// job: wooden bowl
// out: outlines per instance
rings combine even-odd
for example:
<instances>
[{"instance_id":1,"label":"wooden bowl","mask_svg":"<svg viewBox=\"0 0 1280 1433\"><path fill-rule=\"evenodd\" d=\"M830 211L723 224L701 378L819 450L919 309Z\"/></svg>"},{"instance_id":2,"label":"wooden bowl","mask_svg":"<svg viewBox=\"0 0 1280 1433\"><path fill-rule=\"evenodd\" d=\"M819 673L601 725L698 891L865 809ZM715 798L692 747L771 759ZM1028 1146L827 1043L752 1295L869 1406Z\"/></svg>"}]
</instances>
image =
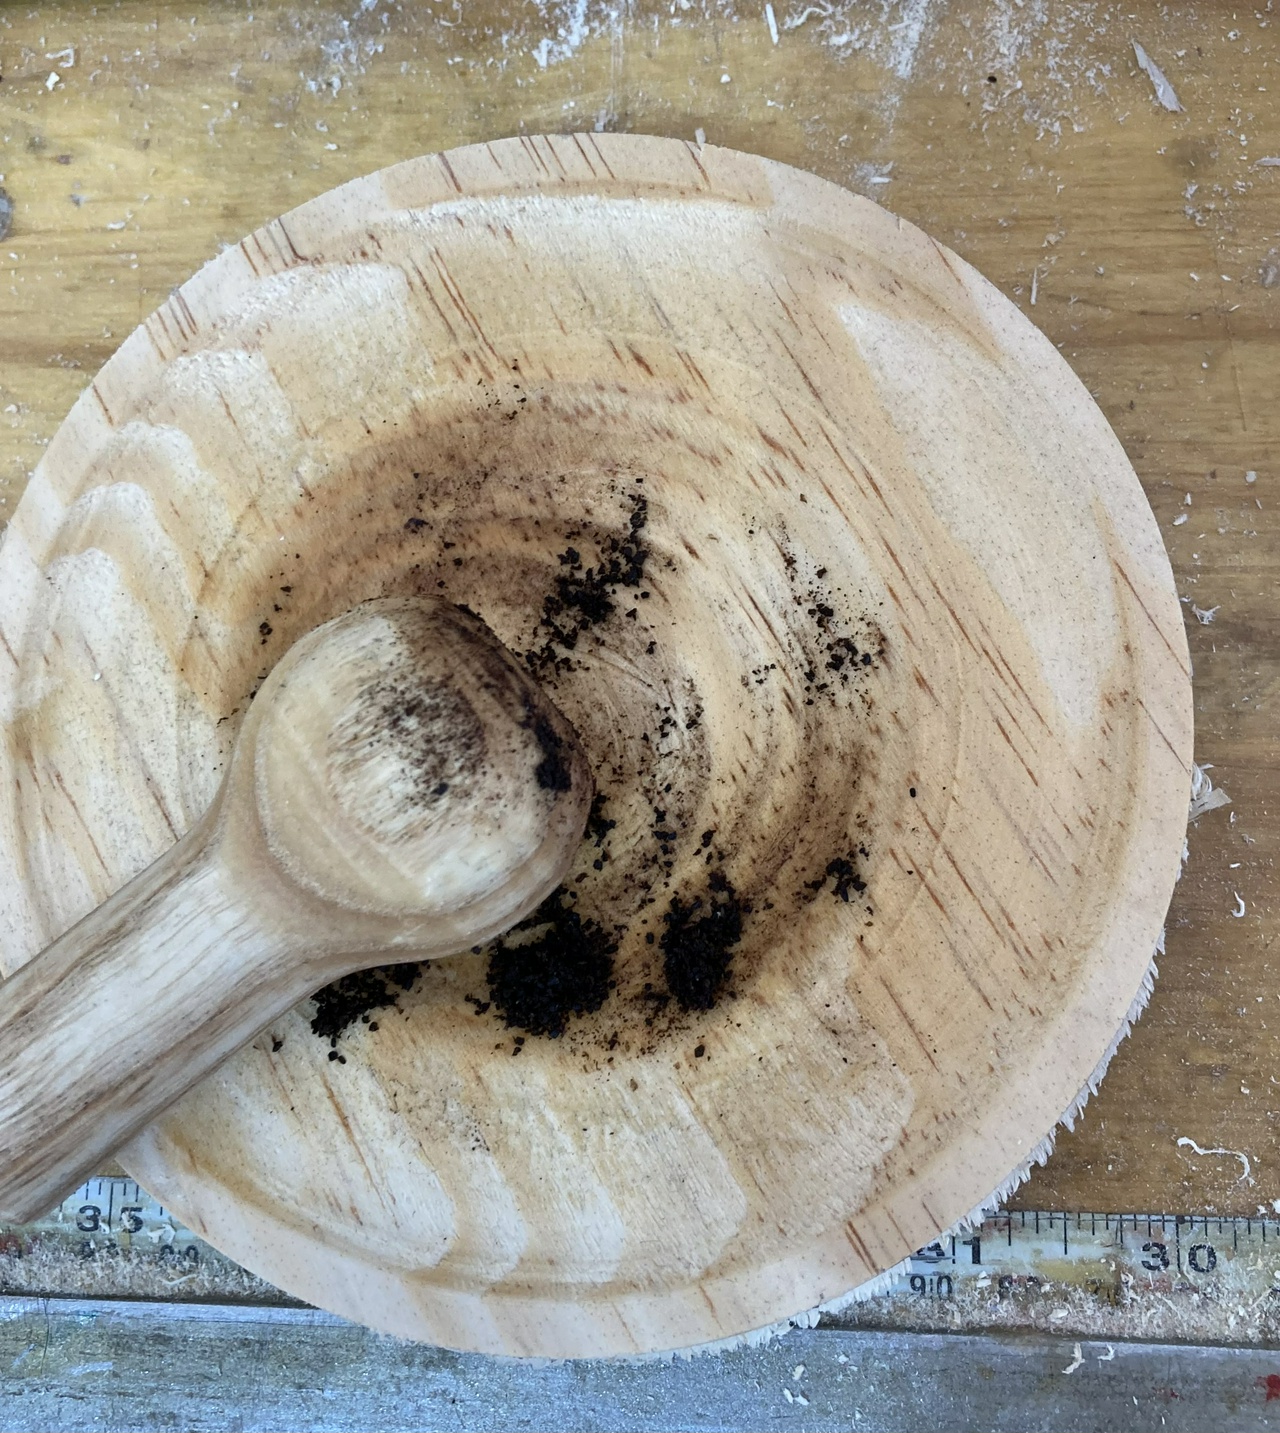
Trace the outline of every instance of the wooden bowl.
<instances>
[{"instance_id":1,"label":"wooden bowl","mask_svg":"<svg viewBox=\"0 0 1280 1433\"><path fill-rule=\"evenodd\" d=\"M1169 564L1139 483L1105 420L1050 343L970 267L914 227L818 178L752 156L653 138L591 135L504 141L409 161L320 197L219 255L131 336L78 401L30 482L1 549L3 966L10 971L149 862L195 819L213 793L241 714L270 664L302 632L368 596L438 590L473 608L532 663L588 744L604 801L565 900L613 953L613 988L554 1039L509 1029L493 999L484 952L441 963L330 1048L300 1008L149 1128L121 1156L133 1175L209 1241L290 1292L379 1329L461 1348L555 1356L658 1350L730 1336L832 1299L886 1270L1019 1176L1099 1073L1144 986L1183 848L1192 731L1188 656Z\"/></svg>"}]
</instances>

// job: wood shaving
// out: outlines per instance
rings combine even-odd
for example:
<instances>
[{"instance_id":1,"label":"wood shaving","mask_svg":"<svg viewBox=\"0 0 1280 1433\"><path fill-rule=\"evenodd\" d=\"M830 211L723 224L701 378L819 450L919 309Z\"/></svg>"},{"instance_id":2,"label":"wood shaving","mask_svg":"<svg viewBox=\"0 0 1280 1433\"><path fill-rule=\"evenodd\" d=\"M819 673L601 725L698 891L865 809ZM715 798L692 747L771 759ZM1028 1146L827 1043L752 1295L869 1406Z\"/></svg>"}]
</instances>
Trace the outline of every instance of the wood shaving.
<instances>
[{"instance_id":1,"label":"wood shaving","mask_svg":"<svg viewBox=\"0 0 1280 1433\"><path fill-rule=\"evenodd\" d=\"M1137 63L1151 81L1157 100L1169 112L1184 112L1184 108L1180 102L1172 86L1164 74L1137 40L1131 40L1132 46Z\"/></svg>"},{"instance_id":2,"label":"wood shaving","mask_svg":"<svg viewBox=\"0 0 1280 1433\"><path fill-rule=\"evenodd\" d=\"M1208 812L1231 803L1231 799L1225 791L1215 787L1207 773L1212 769L1211 764L1193 764L1192 773L1191 795L1189 809L1189 821L1195 821Z\"/></svg>"},{"instance_id":3,"label":"wood shaving","mask_svg":"<svg viewBox=\"0 0 1280 1433\"><path fill-rule=\"evenodd\" d=\"M1239 1159L1244 1167L1236 1182L1246 1181L1252 1184L1251 1163L1249 1156L1242 1151L1219 1147L1203 1148L1194 1140L1186 1136L1180 1136L1175 1143L1181 1148L1190 1148L1196 1155L1203 1156L1221 1155Z\"/></svg>"},{"instance_id":4,"label":"wood shaving","mask_svg":"<svg viewBox=\"0 0 1280 1433\"><path fill-rule=\"evenodd\" d=\"M766 22L768 27L772 43L776 46L779 42L779 33L774 10L771 3L766 3L764 10Z\"/></svg>"}]
</instances>

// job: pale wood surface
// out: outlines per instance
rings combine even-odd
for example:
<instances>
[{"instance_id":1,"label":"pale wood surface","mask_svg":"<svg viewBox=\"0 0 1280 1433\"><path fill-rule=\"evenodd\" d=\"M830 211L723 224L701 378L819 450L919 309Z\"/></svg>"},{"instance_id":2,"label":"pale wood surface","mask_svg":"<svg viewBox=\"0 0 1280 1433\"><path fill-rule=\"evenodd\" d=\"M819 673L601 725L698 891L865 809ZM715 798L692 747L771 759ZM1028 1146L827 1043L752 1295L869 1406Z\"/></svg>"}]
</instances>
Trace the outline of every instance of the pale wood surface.
<instances>
[{"instance_id":1,"label":"pale wood surface","mask_svg":"<svg viewBox=\"0 0 1280 1433\"><path fill-rule=\"evenodd\" d=\"M453 956L491 939L536 909L560 883L576 855L594 793L581 744L526 670L475 618L439 597L366 603L305 634L277 661L241 723L226 775L204 816L147 868L0 984L0 1044L7 1053L0 1076L0 1217L18 1223L36 1220L232 1054L321 986L376 964ZM51 703L84 746L108 749L121 737L114 720L64 694ZM81 697L122 678L105 662ZM167 711L173 692L136 695ZM47 775L38 759L16 779ZM31 738L19 719L12 729L20 745ZM115 811L107 809L101 833L109 840Z\"/></svg>"},{"instance_id":2,"label":"pale wood surface","mask_svg":"<svg viewBox=\"0 0 1280 1433\"><path fill-rule=\"evenodd\" d=\"M342 1070L291 1015L125 1150L126 1166L211 1241L286 1289L379 1327L460 1347L555 1355L675 1347L736 1333L838 1295L888 1267L973 1208L1023 1164L1094 1076L1142 985L1181 855L1190 762L1190 688L1181 618L1160 536L1124 453L1067 364L997 291L931 239L865 201L793 169L689 142L588 135L503 141L408 162L335 191L270 224L187 281L99 373L59 432L10 525L0 567L0 624L12 662L4 848L28 873L6 903L6 962L18 962L148 860L203 810L247 690L295 633L368 596L438 589L480 612L513 651L543 651L559 569L603 563L628 532L647 554L634 609L559 647L537 671L580 732L616 826L602 861L587 842L573 883L585 911L618 936L617 992L558 1041L510 1042L492 1016L468 1010L484 957L434 967L386 1034L360 1036ZM715 876L748 910L729 995L713 1009L653 1006L679 905L717 902ZM839 862L868 884L835 889Z\"/></svg>"},{"instance_id":3,"label":"pale wood surface","mask_svg":"<svg viewBox=\"0 0 1280 1433\"><path fill-rule=\"evenodd\" d=\"M554 129L584 112L592 122L729 143L799 164L876 196L968 257L1056 340L1098 399L1136 465L1170 544L1180 592L1217 616L1210 626L1187 619L1196 668L1198 752L1234 802L1190 831L1191 860L1174 899L1167 955L1152 1003L1078 1127L1024 1191L1039 1206L1251 1211L1280 1194L1274 1166L1275 882L1277 783L1274 755L1276 532L1276 173L1255 161L1279 153L1274 21L1264 14L1199 5L1172 16L1152 6L994 4L981 15L931 5L918 32L898 28L906 12L837 5L788 28L807 8L776 6L779 46L754 10L591 7L576 49L565 9L484 2L458 13L381 7L372 15L325 5L255 5L252 18L222 6L97 8L60 3L2 14L1 171L17 210L0 271L0 451L9 506L75 396L133 325L216 250L291 205L396 158L520 128ZM1166 115L1130 58L1136 35L1173 79L1188 113ZM1235 1156L1197 1157L1178 1137L1248 1153L1256 1183L1242 1181ZM75 67L47 56L76 44ZM531 52L545 39L552 45L543 69Z\"/></svg>"}]
</instances>

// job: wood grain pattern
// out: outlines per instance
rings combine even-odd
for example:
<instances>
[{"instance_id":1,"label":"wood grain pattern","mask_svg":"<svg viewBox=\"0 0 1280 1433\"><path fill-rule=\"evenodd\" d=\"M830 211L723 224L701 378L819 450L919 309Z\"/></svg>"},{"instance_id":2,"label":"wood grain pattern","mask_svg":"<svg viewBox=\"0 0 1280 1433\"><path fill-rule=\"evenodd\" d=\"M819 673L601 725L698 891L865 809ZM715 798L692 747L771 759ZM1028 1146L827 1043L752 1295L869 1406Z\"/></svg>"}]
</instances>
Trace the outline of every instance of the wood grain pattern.
<instances>
[{"instance_id":1,"label":"wood grain pattern","mask_svg":"<svg viewBox=\"0 0 1280 1433\"><path fill-rule=\"evenodd\" d=\"M6 908L10 965L137 869L206 801L246 692L292 635L364 597L437 589L479 611L513 651L547 652L547 611L570 546L596 564L638 530L648 557L634 602L539 663L552 695L580 732L616 821L605 863L587 846L576 881L584 907L619 934L616 993L560 1041L518 1045L463 1000L483 987L482 961L432 970L398 1019L337 1072L297 1015L199 1089L127 1151L129 1168L210 1240L288 1289L377 1326L458 1346L553 1355L677 1346L733 1333L832 1297L879 1272L973 1207L1030 1155L1096 1071L1142 983L1181 854L1192 730L1185 642L1162 543L1123 450L1055 350L956 255L874 206L798 171L708 146L600 134L511 140L414 160L346 186L270 224L198 273L119 349L59 431L6 534L0 604L9 652L11 794L2 837L29 874ZM664 913L714 901L713 869L750 908L727 1000L708 1012L653 1007ZM98 673L121 740L109 770L75 723ZM836 886L847 859L868 887Z\"/></svg>"},{"instance_id":2,"label":"wood grain pattern","mask_svg":"<svg viewBox=\"0 0 1280 1433\"><path fill-rule=\"evenodd\" d=\"M208 810L156 861L0 983L0 1148L0 1217L19 1223L35 1221L233 1053L323 985L372 966L452 956L494 938L537 908L561 882L581 840L594 792L584 753L571 730L524 669L475 618L436 596L413 601L368 602L303 635L276 663L240 724L228 770ZM109 747L118 733L75 714L85 744Z\"/></svg>"},{"instance_id":3,"label":"wood grain pattern","mask_svg":"<svg viewBox=\"0 0 1280 1433\"><path fill-rule=\"evenodd\" d=\"M595 127L694 137L791 162L887 204L976 265L1058 345L1111 422L1142 481L1170 549L1196 670L1197 752L1234 803L1193 825L1154 1000L1081 1120L1016 1199L1022 1207L1251 1213L1274 1198L1276 936L1280 790L1273 729L1280 668L1273 621L1280 554L1276 494L1280 415L1274 403L1279 275L1270 138L1280 127L1280 88L1268 81L1276 35L1267 14L1100 4L870 7L853 0L773 5L780 41L774 46L764 16L706 0L672 10L666 2L589 0L575 29L576 6L477 0L450 14L389 3L366 12L324 0L263 0L247 11L204 0L182 9L126 2L92 12L65 0L1 12L0 169L15 212L0 251L0 511L10 512L43 448L90 376L138 321L221 246L331 186L399 159L503 134ZM1163 111L1131 55L1135 36L1174 82L1185 112ZM1255 1183L1234 1155L1198 1156L1178 1138L1248 1154Z\"/></svg>"}]
</instances>

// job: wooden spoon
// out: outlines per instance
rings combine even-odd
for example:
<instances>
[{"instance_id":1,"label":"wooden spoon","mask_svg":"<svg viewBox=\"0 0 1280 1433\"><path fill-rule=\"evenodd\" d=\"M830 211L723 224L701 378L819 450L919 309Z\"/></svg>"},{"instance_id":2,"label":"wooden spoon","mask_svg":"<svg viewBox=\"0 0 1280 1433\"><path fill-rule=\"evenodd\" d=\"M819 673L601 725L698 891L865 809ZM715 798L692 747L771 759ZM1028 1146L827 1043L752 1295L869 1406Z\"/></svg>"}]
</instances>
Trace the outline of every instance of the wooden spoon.
<instances>
[{"instance_id":1,"label":"wooden spoon","mask_svg":"<svg viewBox=\"0 0 1280 1433\"><path fill-rule=\"evenodd\" d=\"M208 813L174 847L0 986L0 1150L0 1219L22 1222L38 1217L118 1147L281 1014L328 981L381 962L446 956L487 941L534 909L562 879L583 832L593 789L577 734L479 618L440 599L371 601L308 633L275 666L246 715L226 777Z\"/></svg>"}]
</instances>

